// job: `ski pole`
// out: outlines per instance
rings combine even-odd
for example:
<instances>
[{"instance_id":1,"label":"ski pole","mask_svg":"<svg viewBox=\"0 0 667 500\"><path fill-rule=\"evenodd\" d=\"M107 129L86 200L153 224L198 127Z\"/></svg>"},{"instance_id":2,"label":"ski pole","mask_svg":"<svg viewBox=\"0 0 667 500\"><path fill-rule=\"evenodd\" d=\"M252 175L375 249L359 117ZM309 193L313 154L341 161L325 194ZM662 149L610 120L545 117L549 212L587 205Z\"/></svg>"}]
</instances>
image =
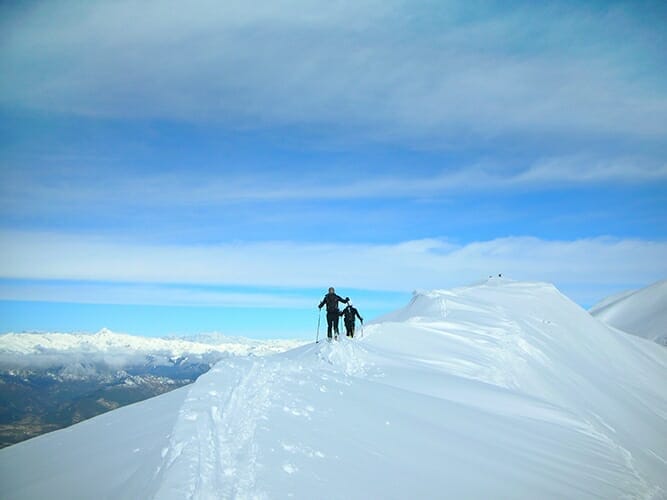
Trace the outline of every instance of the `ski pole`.
<instances>
[{"instance_id":1,"label":"ski pole","mask_svg":"<svg viewBox=\"0 0 667 500\"><path fill-rule=\"evenodd\" d=\"M340 336L340 315L338 315L336 321L336 327L335 340L338 341Z\"/></svg>"},{"instance_id":2,"label":"ski pole","mask_svg":"<svg viewBox=\"0 0 667 500\"><path fill-rule=\"evenodd\" d=\"M319 336L321 317L321 307L319 310L318 318L318 322L316 340L316 344L319 343Z\"/></svg>"}]
</instances>

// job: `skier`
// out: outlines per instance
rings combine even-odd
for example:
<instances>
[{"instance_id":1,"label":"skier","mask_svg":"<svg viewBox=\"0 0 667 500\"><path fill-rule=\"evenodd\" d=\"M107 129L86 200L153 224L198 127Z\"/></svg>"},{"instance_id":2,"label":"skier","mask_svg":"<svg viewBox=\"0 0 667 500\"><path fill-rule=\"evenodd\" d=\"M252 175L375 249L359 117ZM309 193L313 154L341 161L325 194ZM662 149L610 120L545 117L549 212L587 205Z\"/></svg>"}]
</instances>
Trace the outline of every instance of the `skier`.
<instances>
[{"instance_id":1,"label":"skier","mask_svg":"<svg viewBox=\"0 0 667 500\"><path fill-rule=\"evenodd\" d=\"M346 330L346 335L351 338L355 337L354 336L355 328L355 316L359 318L362 325L363 323L363 318L359 314L358 310L353 306L349 298L346 298L347 302L347 307L340 313L344 318L344 322Z\"/></svg>"},{"instance_id":2,"label":"skier","mask_svg":"<svg viewBox=\"0 0 667 500\"><path fill-rule=\"evenodd\" d=\"M331 341L332 337L332 328L335 333L335 338L338 339L339 333L339 327L338 325L340 313L338 303L348 303L350 298L344 299L337 295L334 288L330 287L327 293L317 308L321 309L326 303L327 311L327 330L328 340Z\"/></svg>"}]
</instances>

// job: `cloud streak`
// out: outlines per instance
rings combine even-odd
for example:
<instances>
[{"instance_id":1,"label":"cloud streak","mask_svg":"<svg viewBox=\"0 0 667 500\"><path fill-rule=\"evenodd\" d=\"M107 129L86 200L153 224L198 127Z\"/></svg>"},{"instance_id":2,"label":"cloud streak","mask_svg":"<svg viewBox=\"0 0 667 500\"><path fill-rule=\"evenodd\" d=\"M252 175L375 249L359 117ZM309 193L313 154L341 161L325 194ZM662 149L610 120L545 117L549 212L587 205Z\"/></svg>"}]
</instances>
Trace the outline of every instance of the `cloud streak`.
<instances>
[{"instance_id":1,"label":"cloud streak","mask_svg":"<svg viewBox=\"0 0 667 500\"><path fill-rule=\"evenodd\" d=\"M31 282L20 281L0 283L0 300L54 302L64 302L86 304L129 304L162 306L256 308L281 308L304 309L312 307L313 298L291 292L277 293L224 291L203 287L163 286L140 283L128 284L49 281Z\"/></svg>"},{"instance_id":2,"label":"cloud streak","mask_svg":"<svg viewBox=\"0 0 667 500\"><path fill-rule=\"evenodd\" d=\"M182 171L184 172L119 175L98 169L40 172L29 169L15 170L5 169L0 211L6 213L26 213L46 211L52 214L62 210L80 210L81 206L94 210L96 206L159 207L210 207L243 204L324 200L343 200L414 199L424 197L446 197L497 190L515 192L606 185L647 185L653 183L667 183L667 163L640 157L602 158L594 156L573 155L562 157L550 157L537 161L527 168L516 168L509 165L480 164L459 168L441 169L430 174L369 172L364 175L329 179L306 172L290 174L287 179L272 172L245 174Z\"/></svg>"},{"instance_id":3,"label":"cloud streak","mask_svg":"<svg viewBox=\"0 0 667 500\"><path fill-rule=\"evenodd\" d=\"M315 244L280 242L242 243L211 246L158 246L127 244L96 238L44 233L4 233L0 236L4 246L0 252L0 277L7 279L60 280L130 283L220 285L293 288L324 288L330 284L366 290L408 291L417 288L445 288L473 282L499 272L516 279L551 281L582 296L595 292L600 299L599 289L646 284L667 276L666 242L602 238L567 241L548 241L528 237L504 238L461 245L435 239L421 240L382 245L360 244ZM248 298L190 294L190 304L243 301ZM281 305L301 306L300 299L287 297ZM155 293L155 301L168 300L169 292ZM269 298L259 296L256 306ZM150 288L141 292L150 295Z\"/></svg>"}]
</instances>

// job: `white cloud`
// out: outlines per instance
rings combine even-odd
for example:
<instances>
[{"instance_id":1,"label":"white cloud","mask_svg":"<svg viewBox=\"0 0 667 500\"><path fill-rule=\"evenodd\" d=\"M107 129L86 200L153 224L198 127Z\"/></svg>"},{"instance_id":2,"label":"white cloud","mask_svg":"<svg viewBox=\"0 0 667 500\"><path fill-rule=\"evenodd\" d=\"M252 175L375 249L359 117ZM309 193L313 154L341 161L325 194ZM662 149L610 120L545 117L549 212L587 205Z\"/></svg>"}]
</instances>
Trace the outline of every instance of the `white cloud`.
<instances>
[{"instance_id":1,"label":"white cloud","mask_svg":"<svg viewBox=\"0 0 667 500\"><path fill-rule=\"evenodd\" d=\"M435 239L381 245L363 244L313 244L282 242L242 243L211 246L152 246L59 234L6 232L1 234L0 277L7 279L106 281L123 283L192 284L295 288L325 288L332 284L347 288L374 290L408 291L417 288L445 288L470 283L499 272L516 279L554 282L578 300L587 301L597 299L618 288L647 284L667 276L667 242L601 238L570 241L547 241L529 237L505 238L459 245ZM193 303L238 302L261 304L273 299L267 296L247 297L155 291L155 301L189 300ZM303 303L298 297L286 297L282 305L298 307ZM140 293L151 295L150 287ZM169 298L170 293L182 296Z\"/></svg>"},{"instance_id":2,"label":"white cloud","mask_svg":"<svg viewBox=\"0 0 667 500\"><path fill-rule=\"evenodd\" d=\"M96 116L159 117L191 121L218 121L238 128L292 125L348 125L369 138L440 138L448 135L485 137L518 133L605 133L664 138L667 119L667 96L660 75L663 58L652 57L652 40L630 23L632 11L617 7L602 17L585 6L502 8L489 15L455 2L417 4L406 2L348 1L328 3L305 1L253 2L142 2L129 0L118 2L50 2L26 9L4 26L6 32L0 51L0 70L4 76L0 96L5 102Z\"/></svg>"}]
</instances>

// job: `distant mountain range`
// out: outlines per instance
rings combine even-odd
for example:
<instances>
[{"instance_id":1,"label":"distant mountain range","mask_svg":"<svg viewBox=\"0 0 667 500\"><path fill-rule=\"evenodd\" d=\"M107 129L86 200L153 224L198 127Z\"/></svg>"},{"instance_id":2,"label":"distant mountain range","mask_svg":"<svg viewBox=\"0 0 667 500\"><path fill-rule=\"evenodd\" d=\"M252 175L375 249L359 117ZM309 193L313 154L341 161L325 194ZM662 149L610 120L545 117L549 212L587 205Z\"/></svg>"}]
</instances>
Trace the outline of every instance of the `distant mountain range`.
<instances>
[{"instance_id":1,"label":"distant mountain range","mask_svg":"<svg viewBox=\"0 0 667 500\"><path fill-rule=\"evenodd\" d=\"M667 280L663 280L641 289L624 292L607 298L591 308L590 313L597 318L610 325L631 334L652 340L667 347Z\"/></svg>"},{"instance_id":2,"label":"distant mountain range","mask_svg":"<svg viewBox=\"0 0 667 500\"><path fill-rule=\"evenodd\" d=\"M229 356L259 356L287 350L304 342L287 340L270 340L264 341L214 334L199 335L191 338L148 338L115 333L104 329L95 334L47 333L11 333L0 335L0 448L76 423L113 409L158 395L193 382L220 360Z\"/></svg>"}]
</instances>

